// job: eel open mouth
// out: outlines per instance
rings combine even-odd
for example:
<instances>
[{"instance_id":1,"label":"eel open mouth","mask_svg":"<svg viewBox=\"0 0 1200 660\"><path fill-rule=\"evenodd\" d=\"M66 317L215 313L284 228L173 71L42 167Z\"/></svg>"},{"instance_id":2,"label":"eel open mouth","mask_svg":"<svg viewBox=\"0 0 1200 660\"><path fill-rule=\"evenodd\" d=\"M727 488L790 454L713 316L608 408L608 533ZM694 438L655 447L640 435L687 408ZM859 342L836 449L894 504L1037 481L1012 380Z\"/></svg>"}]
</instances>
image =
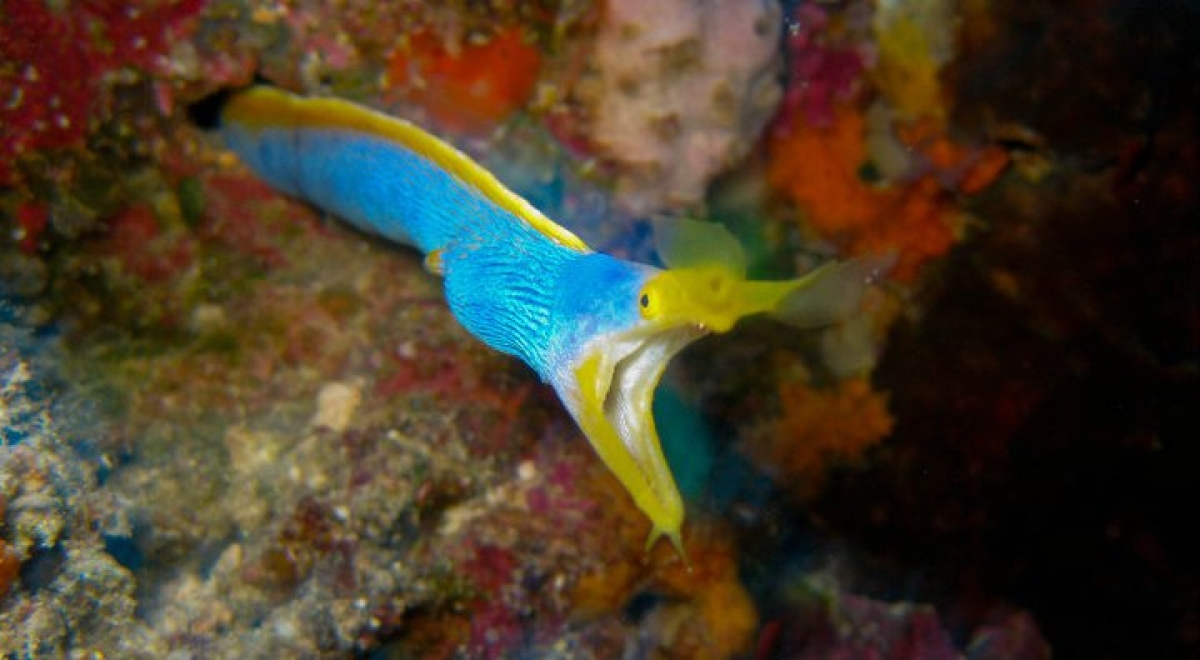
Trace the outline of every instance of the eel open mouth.
<instances>
[{"instance_id":1,"label":"eel open mouth","mask_svg":"<svg viewBox=\"0 0 1200 660\"><path fill-rule=\"evenodd\" d=\"M559 387L559 394L599 456L630 494L636 505L650 518L653 528L646 542L648 548L661 536L667 536L683 555L680 533L684 513L682 500L662 451L652 413L654 392L670 360L685 347L709 333L697 323L654 328L643 326L593 339L583 350L566 387Z\"/></svg>"},{"instance_id":2,"label":"eel open mouth","mask_svg":"<svg viewBox=\"0 0 1200 660\"><path fill-rule=\"evenodd\" d=\"M625 446L637 463L645 469L655 465L653 452L658 450L658 437L651 410L655 391L671 359L684 348L708 333L702 326L686 325L649 333L630 333L646 335L621 342L624 351L618 353L603 403L604 415L617 431ZM661 483L661 477L647 471L647 479L652 484Z\"/></svg>"}]
</instances>

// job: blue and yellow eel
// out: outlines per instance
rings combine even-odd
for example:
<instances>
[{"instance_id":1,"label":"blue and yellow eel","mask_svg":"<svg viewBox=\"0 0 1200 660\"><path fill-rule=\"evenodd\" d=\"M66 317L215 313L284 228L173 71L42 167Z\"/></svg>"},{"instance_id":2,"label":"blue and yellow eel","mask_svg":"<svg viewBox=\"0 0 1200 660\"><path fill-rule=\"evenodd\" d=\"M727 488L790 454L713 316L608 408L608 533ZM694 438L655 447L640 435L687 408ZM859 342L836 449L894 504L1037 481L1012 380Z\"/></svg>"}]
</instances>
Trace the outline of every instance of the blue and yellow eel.
<instances>
[{"instance_id":1,"label":"blue and yellow eel","mask_svg":"<svg viewBox=\"0 0 1200 660\"><path fill-rule=\"evenodd\" d=\"M664 535L686 559L681 536L685 508L662 451L651 412L654 391L671 357L706 334L727 332L743 316L766 313L799 326L816 326L841 319L856 310L862 291L887 263L875 258L829 264L800 279L779 282L747 281L740 245L718 225L685 220L658 224L658 249L667 269L626 261L590 249L581 239L537 210L464 153L413 124L344 100L300 97L270 86L255 86L229 94L218 111L217 124L225 143L257 174L279 190L312 203L359 228L421 250L428 269L444 278L448 307L468 331L494 349L518 357L552 386L599 456L651 522L647 550Z\"/></svg>"}]
</instances>

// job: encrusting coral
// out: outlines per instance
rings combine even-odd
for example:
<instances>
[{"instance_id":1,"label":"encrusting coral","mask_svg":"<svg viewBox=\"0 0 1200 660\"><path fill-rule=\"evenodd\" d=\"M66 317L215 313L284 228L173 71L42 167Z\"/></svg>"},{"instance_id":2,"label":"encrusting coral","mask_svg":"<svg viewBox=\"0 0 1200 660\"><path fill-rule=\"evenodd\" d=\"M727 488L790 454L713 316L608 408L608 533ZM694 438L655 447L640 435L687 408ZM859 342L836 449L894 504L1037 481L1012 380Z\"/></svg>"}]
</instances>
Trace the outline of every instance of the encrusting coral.
<instances>
[{"instance_id":1,"label":"encrusting coral","mask_svg":"<svg viewBox=\"0 0 1200 660\"><path fill-rule=\"evenodd\" d=\"M59 399L52 384L57 376L49 370L51 348L32 340L24 328L7 320L7 302L0 297L0 657L62 657L91 649L132 658L160 657L162 648L135 612L135 577L110 551L92 517L112 512L111 501L98 487L95 464L77 450L81 439L73 436L88 418L82 410Z\"/></svg>"},{"instance_id":2,"label":"encrusting coral","mask_svg":"<svg viewBox=\"0 0 1200 660\"><path fill-rule=\"evenodd\" d=\"M433 32L425 30L405 37L389 56L386 85L402 98L426 110L435 127L452 132L477 133L493 128L525 105L533 92L541 62L541 55L520 27L508 27L481 41L447 45Z\"/></svg>"},{"instance_id":3,"label":"encrusting coral","mask_svg":"<svg viewBox=\"0 0 1200 660\"><path fill-rule=\"evenodd\" d=\"M647 557L642 556L636 509L628 503L611 500L619 487L609 475L596 474L586 484L585 493L598 501L613 502L594 514L601 529L591 527L579 532L591 536L603 533L608 541L595 547L601 554L588 563L594 568L580 577L569 593L574 616L583 622L620 613L639 595L657 595L656 605L640 619L632 621L626 653L639 652L665 658L693 658L716 659L736 657L750 650L758 623L757 607L740 579L736 546L719 523L697 522L690 526L685 539L689 554L687 564L672 555L662 547ZM603 627L592 633L603 634Z\"/></svg>"},{"instance_id":4,"label":"encrusting coral","mask_svg":"<svg viewBox=\"0 0 1200 660\"><path fill-rule=\"evenodd\" d=\"M778 81L780 9L774 0L670 0L650 3L639 0L606 1L586 74L574 87L574 102L581 106L582 133L593 153L616 173L615 203L636 214L680 210L700 203L712 179L747 154L778 105L782 91Z\"/></svg>"},{"instance_id":5,"label":"encrusting coral","mask_svg":"<svg viewBox=\"0 0 1200 660\"><path fill-rule=\"evenodd\" d=\"M889 4L878 11L871 22L846 19L829 35L812 33L832 21L826 10L809 5L796 9L799 29L788 41L797 57L792 74L803 93L790 94L768 140L768 177L774 187L799 207L803 228L852 255L897 252L899 260L891 275L901 282L912 282L924 264L946 252L963 237L966 220L959 208L957 195L978 193L992 183L1008 165L1007 154L1000 148L959 145L946 136L947 105L937 76L952 54L952 35L945 2L930 0L927 14L908 3ZM872 62L866 58L864 42L872 41L879 48ZM861 66L862 81L845 74Z\"/></svg>"},{"instance_id":6,"label":"encrusting coral","mask_svg":"<svg viewBox=\"0 0 1200 660\"><path fill-rule=\"evenodd\" d=\"M746 437L743 442L745 451L759 464L802 497L811 497L819 492L826 472L832 465L860 463L865 452L883 440L891 431L894 422L888 411L886 395L874 391L868 381L860 377L852 377L841 381L828 389L818 389L804 381L783 379L778 390L780 416Z\"/></svg>"}]
</instances>

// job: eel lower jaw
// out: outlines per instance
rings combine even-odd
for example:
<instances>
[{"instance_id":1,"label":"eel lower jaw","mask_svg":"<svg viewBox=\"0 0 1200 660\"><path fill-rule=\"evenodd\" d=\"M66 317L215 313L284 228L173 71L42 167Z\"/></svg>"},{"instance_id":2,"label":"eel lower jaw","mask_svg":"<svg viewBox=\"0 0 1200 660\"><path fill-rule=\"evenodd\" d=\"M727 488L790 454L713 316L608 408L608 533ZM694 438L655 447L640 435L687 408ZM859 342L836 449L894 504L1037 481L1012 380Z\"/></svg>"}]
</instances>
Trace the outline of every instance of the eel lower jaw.
<instances>
[{"instance_id":1,"label":"eel lower jaw","mask_svg":"<svg viewBox=\"0 0 1200 660\"><path fill-rule=\"evenodd\" d=\"M640 327L595 338L586 345L571 370L569 386L559 389L562 398L601 459L627 490L637 506L651 521L652 529L647 540L647 550L662 536L667 537L686 561L681 538L684 507L673 477L663 454L652 413L654 392L670 360L685 347L709 333L699 324L682 324L663 328Z\"/></svg>"},{"instance_id":2,"label":"eel lower jaw","mask_svg":"<svg viewBox=\"0 0 1200 660\"><path fill-rule=\"evenodd\" d=\"M638 331L629 333L635 337L621 339L613 353L614 363L603 404L605 416L621 433L622 442L631 454L640 459L647 459L648 441L657 446L658 437L651 412L654 393L671 359L687 346L710 332L701 324L690 324L650 333L637 337ZM639 460L640 464L650 461Z\"/></svg>"}]
</instances>

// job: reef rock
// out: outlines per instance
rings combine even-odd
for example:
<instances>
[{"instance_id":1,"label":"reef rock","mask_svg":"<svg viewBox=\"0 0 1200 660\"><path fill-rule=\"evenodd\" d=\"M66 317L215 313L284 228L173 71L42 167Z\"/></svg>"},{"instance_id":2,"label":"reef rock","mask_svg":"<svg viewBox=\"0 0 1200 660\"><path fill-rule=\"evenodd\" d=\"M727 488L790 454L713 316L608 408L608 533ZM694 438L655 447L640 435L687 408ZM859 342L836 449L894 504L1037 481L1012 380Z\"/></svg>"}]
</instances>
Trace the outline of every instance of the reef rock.
<instances>
[{"instance_id":1,"label":"reef rock","mask_svg":"<svg viewBox=\"0 0 1200 660\"><path fill-rule=\"evenodd\" d=\"M616 173L616 203L628 211L642 215L698 204L712 178L747 154L781 99L780 50L781 9L774 0L661 0L609 0L606 5L586 77L575 89L575 99L583 109L588 142L601 161Z\"/></svg>"}]
</instances>

